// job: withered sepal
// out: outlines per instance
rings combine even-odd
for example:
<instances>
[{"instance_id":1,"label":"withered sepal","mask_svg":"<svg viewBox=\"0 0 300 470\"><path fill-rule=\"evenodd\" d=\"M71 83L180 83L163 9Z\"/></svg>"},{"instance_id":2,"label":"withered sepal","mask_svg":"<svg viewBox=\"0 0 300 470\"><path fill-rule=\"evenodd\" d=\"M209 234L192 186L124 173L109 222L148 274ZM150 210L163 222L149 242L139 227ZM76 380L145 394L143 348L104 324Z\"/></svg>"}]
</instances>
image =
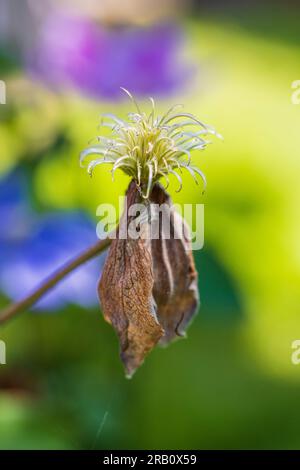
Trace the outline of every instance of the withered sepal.
<instances>
[{"instance_id":1,"label":"withered sepal","mask_svg":"<svg viewBox=\"0 0 300 470\"><path fill-rule=\"evenodd\" d=\"M135 182L131 181L126 196L127 203L114 239L110 248L99 285L99 295L105 319L113 326L119 337L121 349L121 357L129 378L141 364L149 351L159 342L166 343L178 336L183 336L185 328L198 308L198 300L197 275L190 246L188 229L183 219L172 207L170 197L158 183L154 186L149 201L143 202ZM134 203L143 204L148 211L140 227L141 237L131 238L126 231L127 238L122 238L131 221L133 217L129 215L130 208ZM156 213L158 204L164 204L164 210L168 213L170 230L167 235L160 215ZM156 222L159 235L156 240L152 238Z\"/></svg>"}]
</instances>

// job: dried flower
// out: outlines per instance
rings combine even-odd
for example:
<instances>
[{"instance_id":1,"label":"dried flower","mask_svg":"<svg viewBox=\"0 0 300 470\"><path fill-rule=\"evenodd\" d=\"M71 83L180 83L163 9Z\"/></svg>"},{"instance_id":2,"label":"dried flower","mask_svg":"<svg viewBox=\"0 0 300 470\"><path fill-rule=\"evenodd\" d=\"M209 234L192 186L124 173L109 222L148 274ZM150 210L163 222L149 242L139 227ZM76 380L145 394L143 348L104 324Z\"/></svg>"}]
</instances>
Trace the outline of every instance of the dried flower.
<instances>
[{"instance_id":1,"label":"dried flower","mask_svg":"<svg viewBox=\"0 0 300 470\"><path fill-rule=\"evenodd\" d=\"M195 172L201 176L205 185L205 177L199 169L191 165L191 151L205 148L208 142L202 138L208 134L218 135L213 129L205 125L189 113L174 113L175 106L162 117L154 117L155 107L151 98L152 110L149 116L141 112L139 107L129 92L125 90L136 106L137 112L129 115L128 123L110 114L112 124L104 123L112 128L115 139L99 138L100 144L84 150L81 155L81 165L89 155L97 154L102 155L88 164L87 168L90 175L97 165L110 162L113 166L112 174L119 168L132 177L126 196L126 206L110 248L99 285L99 296L105 318L115 329L119 337L121 348L121 356L129 378L141 364L147 354L158 342L166 343L178 336L183 336L187 326L197 311L199 298L197 283L197 275L191 250L189 229L183 219L174 209L169 196L159 182L163 176L167 181L170 173L176 175L180 183L179 191L182 185L181 177L176 171L188 170L197 182ZM140 237L131 237L128 229L134 217L131 210L134 204L138 204L145 208L147 216L141 219L137 225ZM201 129L195 132L185 130L197 124ZM163 215L167 216L169 232L166 230ZM153 227L155 232L159 235L153 238Z\"/></svg>"},{"instance_id":2,"label":"dried flower","mask_svg":"<svg viewBox=\"0 0 300 470\"><path fill-rule=\"evenodd\" d=\"M126 368L127 375L130 377L143 361L145 356L158 342L167 343L175 337L184 335L185 328L197 310L198 302L197 276L189 243L187 229L181 216L173 210L170 199L163 188L156 182L151 193L150 204L165 204L169 208L170 232L170 238L165 238L163 232L163 222L157 218L157 223L159 227L159 238L151 240L150 227L150 218L140 225L144 235L136 239L130 238L124 239L118 236L124 229L123 223L129 225L133 217L129 215L132 204L144 203L135 181L132 181L127 192L127 212L122 216L116 238L112 242L99 285L99 295L105 318L114 327L118 334L121 346L121 356Z\"/></svg>"},{"instance_id":3,"label":"dried flower","mask_svg":"<svg viewBox=\"0 0 300 470\"><path fill-rule=\"evenodd\" d=\"M198 184L195 173L199 174L203 181L205 190L206 180L201 170L191 164L191 152L197 150L204 150L209 143L204 137L211 134L221 137L212 127L206 125L189 113L175 113L175 109L182 105L176 105L171 108L161 117L155 117L155 103L151 97L152 112L148 115L141 111L139 106L132 96L127 90L123 89L129 96L136 107L136 112L128 114L128 122L112 114L104 114L102 118L106 118L110 121L103 121L102 125L112 129L112 138L98 136L99 144L91 146L82 152L80 158L80 162L83 167L87 157L94 155L101 156L88 162L87 171L91 176L95 167L102 164L109 163L113 165L112 171L112 178L116 170L120 169L135 180L141 190L143 197L147 199L155 182L164 177L169 185L168 175L173 174L178 180L180 185L177 191L181 191L182 179L178 173L183 169L187 170ZM190 130L195 126L200 127L200 130Z\"/></svg>"}]
</instances>

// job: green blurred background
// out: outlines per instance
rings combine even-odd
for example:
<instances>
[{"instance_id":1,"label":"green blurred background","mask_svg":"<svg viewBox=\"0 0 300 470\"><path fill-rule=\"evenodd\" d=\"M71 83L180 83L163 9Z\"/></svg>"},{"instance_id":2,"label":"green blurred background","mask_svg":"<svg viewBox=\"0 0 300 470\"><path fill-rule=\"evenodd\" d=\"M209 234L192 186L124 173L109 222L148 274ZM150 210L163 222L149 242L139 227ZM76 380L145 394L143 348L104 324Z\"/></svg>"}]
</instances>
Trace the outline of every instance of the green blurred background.
<instances>
[{"instance_id":1,"label":"green blurred background","mask_svg":"<svg viewBox=\"0 0 300 470\"><path fill-rule=\"evenodd\" d=\"M178 80L177 86L166 85L132 82L132 92L136 92L143 104L151 93L157 101L158 110L162 111L175 102L184 103L186 109L212 125L224 136L224 142L216 142L203 153L193 156L206 175L209 185L205 196L186 176L182 193L175 193L176 181L172 183L170 192L175 203L205 203L205 248L195 254L197 264L202 305L186 339L153 351L131 381L125 380L118 354L118 341L112 328L104 322L99 308L69 301L56 310L23 314L0 330L0 337L7 345L7 365L0 365L0 448L5 449L177 449L300 449L300 367L291 363L291 343L300 337L300 257L299 186L300 107L291 103L292 82L300 78L300 10L296 3L274 2L207 2L162 2L157 14L146 0L140 3L130 2L132 8L109 8L108 2L98 2L86 12L84 2L76 2L76 15L116 35L131 27L137 33L164 24L176 29L179 41L177 63L173 65L169 58L153 79L158 81L165 73ZM21 2L1 1L0 78L7 84L7 104L0 106L0 172L3 180L16 170L26 177L31 208L37 217L80 210L96 223L95 210L101 202L117 204L128 183L127 178L117 173L113 184L107 168L98 169L91 180L78 164L78 154L96 133L100 113L109 111L122 115L131 110L128 102L96 85L76 80L71 83L73 69L48 82L48 73L31 63L40 41L26 20L14 36L13 23L22 19ZM126 63L124 50L116 46L113 64L120 63L116 69L103 61L103 75L120 74L128 67L124 80L130 87L130 60ZM28 2L26 11L40 32L44 27L38 12L31 12L33 2ZM1 305L5 306L12 296L2 285ZM44 17L52 9L51 2L45 2ZM22 285L25 280L16 273L14 283ZM90 243L82 237L80 244L83 250ZM55 54L50 66L59 67ZM59 87L62 77L68 79ZM143 67L143 60L134 67Z\"/></svg>"}]
</instances>

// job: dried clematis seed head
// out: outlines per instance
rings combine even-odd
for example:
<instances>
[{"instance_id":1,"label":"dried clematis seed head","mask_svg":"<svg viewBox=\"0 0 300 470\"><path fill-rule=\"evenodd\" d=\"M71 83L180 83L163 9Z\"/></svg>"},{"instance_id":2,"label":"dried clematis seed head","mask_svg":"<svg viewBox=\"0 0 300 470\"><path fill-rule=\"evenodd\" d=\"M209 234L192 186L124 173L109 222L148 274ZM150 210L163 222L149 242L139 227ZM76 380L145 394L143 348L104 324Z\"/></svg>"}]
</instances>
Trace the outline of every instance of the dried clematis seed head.
<instances>
[{"instance_id":1,"label":"dried clematis seed head","mask_svg":"<svg viewBox=\"0 0 300 470\"><path fill-rule=\"evenodd\" d=\"M203 190L206 186L206 180L202 171L190 161L192 152L204 150L210 141L205 138L210 135L222 138L212 127L205 124L190 113L182 112L175 112L181 105L172 106L163 116L156 116L154 99L150 98L152 108L150 114L143 113L133 97L126 89L122 90L128 94L137 110L128 114L128 119L124 120L112 114L102 114L102 126L111 129L111 137L97 136L98 143L89 147L81 152L80 159L81 166L87 166L88 173L92 176L95 167L102 164L112 164L112 178L116 170L120 169L135 180L143 198L148 199L154 184L164 177L169 186L169 174L175 176L179 184L177 191L182 189L181 170L187 170L198 185L196 174L200 176L203 182Z\"/></svg>"},{"instance_id":2,"label":"dried clematis seed head","mask_svg":"<svg viewBox=\"0 0 300 470\"><path fill-rule=\"evenodd\" d=\"M105 319L115 328L120 341L121 357L129 378L141 364L147 355L157 343L165 344L177 337L184 336L186 328L199 308L199 296L197 282L197 274L191 249L189 228L183 219L174 209L169 196L159 182L160 178L165 178L168 186L170 173L178 179L180 191L182 186L181 173L183 169L188 171L197 183L196 174L201 176L205 188L206 182L205 177L201 170L191 164L191 152L205 149L209 142L204 138L208 135L220 136L213 128L205 125L190 113L174 112L178 106L173 106L162 116L156 117L154 100L150 98L152 109L149 115L145 114L128 91L123 89L129 95L137 110L128 114L128 120L121 119L111 114L105 114L101 125L111 128L112 138L98 136L98 144L84 150L80 157L80 162L83 167L88 159L87 167L88 173L92 175L94 167L107 162L112 165L112 177L118 168L132 178L127 191L125 209L116 232L116 236L112 241L99 284L98 292ZM146 210L148 215L139 221L140 237L131 236L129 228L134 218L130 210L134 204L141 204ZM157 213L157 205L164 206L168 221L168 233L161 217L161 212ZM153 225L158 236L153 237Z\"/></svg>"},{"instance_id":3,"label":"dried clematis seed head","mask_svg":"<svg viewBox=\"0 0 300 470\"><path fill-rule=\"evenodd\" d=\"M119 236L123 224L129 225L132 219L128 214L132 205L143 201L135 181L131 181L127 193L126 213L122 216L116 237L112 242L106 261L99 285L99 295L105 319L113 326L119 337L121 349L121 357L126 369L127 376L131 377L134 372L142 363L146 355L158 342L166 343L178 336L183 336L185 328L197 311L198 303L197 275L190 249L186 225L180 215L173 210L169 196L159 184L155 185L151 193L148 208L153 204L167 203L169 209L170 227L170 239L164 239L163 226L160 219L157 219L159 234L158 239L151 239L151 219L143 222L142 237L124 239Z\"/></svg>"}]
</instances>

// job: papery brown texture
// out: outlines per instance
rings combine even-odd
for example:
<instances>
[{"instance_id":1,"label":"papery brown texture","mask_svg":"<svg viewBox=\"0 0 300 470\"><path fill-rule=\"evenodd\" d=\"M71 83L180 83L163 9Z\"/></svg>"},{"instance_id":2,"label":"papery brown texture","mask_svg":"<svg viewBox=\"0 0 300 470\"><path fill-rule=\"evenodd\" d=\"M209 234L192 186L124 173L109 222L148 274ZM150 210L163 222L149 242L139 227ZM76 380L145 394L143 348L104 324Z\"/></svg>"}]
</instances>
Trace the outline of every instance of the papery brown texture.
<instances>
[{"instance_id":1,"label":"papery brown texture","mask_svg":"<svg viewBox=\"0 0 300 470\"><path fill-rule=\"evenodd\" d=\"M169 228L159 220L159 230L160 238L157 240L151 240L152 254L152 260L154 275L154 283L153 294L157 307L156 311L158 319L164 330L164 335L160 342L166 344L177 336L184 336L186 328L199 307L199 297L197 281L198 276L196 271L190 243L190 232L188 227L181 215L174 210L170 197L159 184L155 184L151 196L151 203L164 205L164 213L168 212L169 224Z\"/></svg>"},{"instance_id":2,"label":"papery brown texture","mask_svg":"<svg viewBox=\"0 0 300 470\"><path fill-rule=\"evenodd\" d=\"M117 232L117 238L112 241L99 285L99 295L105 319L115 328L120 340L121 354L128 376L132 375L141 364L149 351L159 342L166 343L178 336L183 336L185 328L198 308L198 300L197 275L190 246L188 228L181 216L172 207L170 197L159 184L155 184L148 202L141 200L136 184L133 180L127 191L127 208L122 217ZM151 208L150 219L143 222L142 227L144 237L122 239L120 235L125 226L126 230L132 218L128 216L128 212L133 203L143 203L144 207ZM164 215L168 215L170 223L165 226L162 222L161 212L157 214L157 205L164 204ZM154 231L159 236L153 240ZM169 225L169 238L167 231Z\"/></svg>"},{"instance_id":3,"label":"papery brown texture","mask_svg":"<svg viewBox=\"0 0 300 470\"><path fill-rule=\"evenodd\" d=\"M126 369L127 375L130 377L143 361L145 356L155 345L163 335L163 330L157 320L152 293L154 282L150 247L147 239L120 239L120 228L126 223L124 213L117 232L117 238L113 240L108 254L99 286L99 295L105 319L115 328L119 337L121 349L121 357ZM127 194L127 213L132 203L140 203L140 197L134 181L130 184ZM130 222L130 216L127 221Z\"/></svg>"}]
</instances>

